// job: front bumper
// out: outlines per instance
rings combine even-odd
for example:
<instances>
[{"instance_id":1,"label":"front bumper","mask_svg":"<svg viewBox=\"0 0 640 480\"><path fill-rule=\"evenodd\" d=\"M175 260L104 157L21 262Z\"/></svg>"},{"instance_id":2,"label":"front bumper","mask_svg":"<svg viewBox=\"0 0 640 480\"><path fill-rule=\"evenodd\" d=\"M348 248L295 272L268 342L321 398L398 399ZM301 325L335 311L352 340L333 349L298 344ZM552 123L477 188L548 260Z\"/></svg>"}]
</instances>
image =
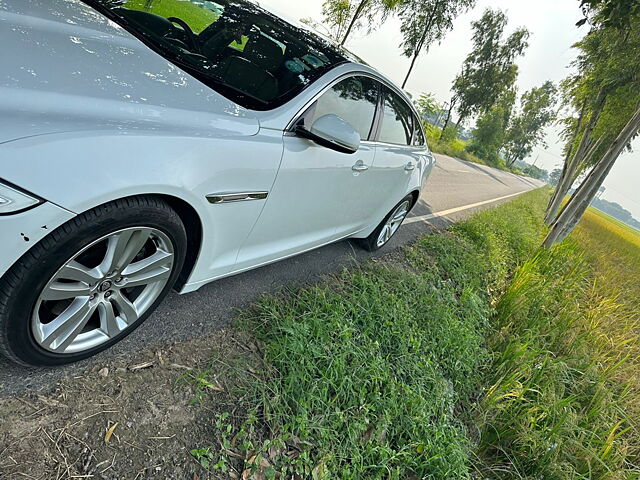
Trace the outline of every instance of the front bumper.
<instances>
[{"instance_id":1,"label":"front bumper","mask_svg":"<svg viewBox=\"0 0 640 480\"><path fill-rule=\"evenodd\" d=\"M54 230L75 216L75 214L53 204L46 202L42 204L24 212L16 214L0 216L0 277L33 246Z\"/></svg>"}]
</instances>

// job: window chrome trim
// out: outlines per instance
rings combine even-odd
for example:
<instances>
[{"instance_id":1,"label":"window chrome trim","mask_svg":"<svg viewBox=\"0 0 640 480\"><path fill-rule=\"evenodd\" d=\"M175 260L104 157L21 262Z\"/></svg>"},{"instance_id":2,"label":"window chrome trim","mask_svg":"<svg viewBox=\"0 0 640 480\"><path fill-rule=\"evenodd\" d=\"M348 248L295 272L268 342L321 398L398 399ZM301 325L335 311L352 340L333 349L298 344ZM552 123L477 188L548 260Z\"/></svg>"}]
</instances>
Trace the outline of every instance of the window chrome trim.
<instances>
[{"instance_id":1,"label":"window chrome trim","mask_svg":"<svg viewBox=\"0 0 640 480\"><path fill-rule=\"evenodd\" d=\"M214 204L230 203L247 201L258 200L265 200L268 196L269 192L265 191L260 191L256 192L227 193L217 194L211 194L206 196L209 203Z\"/></svg>"},{"instance_id":2,"label":"window chrome trim","mask_svg":"<svg viewBox=\"0 0 640 480\"><path fill-rule=\"evenodd\" d=\"M341 75L325 86L300 108L291 121L287 125L284 130L286 132L291 132L299 120L306 112L310 106L314 103L327 91L332 88L338 83L350 77L357 77L361 76L368 77L387 87L399 95L406 104L410 107L411 111L418 115L417 111L412 103L405 98L406 96L403 92L393 85L388 82L384 79L369 72L363 71L352 71Z\"/></svg>"}]
</instances>

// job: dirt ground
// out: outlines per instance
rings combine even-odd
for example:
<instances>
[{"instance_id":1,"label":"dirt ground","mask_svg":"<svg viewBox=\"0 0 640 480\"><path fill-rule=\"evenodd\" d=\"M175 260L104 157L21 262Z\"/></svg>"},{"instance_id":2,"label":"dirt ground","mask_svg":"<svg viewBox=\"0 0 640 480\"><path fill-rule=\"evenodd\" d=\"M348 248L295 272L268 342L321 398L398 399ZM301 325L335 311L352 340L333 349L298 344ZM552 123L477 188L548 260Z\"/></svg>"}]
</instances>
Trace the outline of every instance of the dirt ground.
<instances>
[{"instance_id":1,"label":"dirt ground","mask_svg":"<svg viewBox=\"0 0 640 480\"><path fill-rule=\"evenodd\" d=\"M235 389L232 378L219 378L213 371L214 387L209 386L205 400L195 402L198 390L194 381L188 379L210 365L212 355L234 357L251 351L243 342L243 336L232 330L218 332L215 337L162 347L150 348L134 359L114 359L96 366L83 375L61 381L50 394L0 398L0 479L106 479L110 480L173 479L204 480L230 477L205 471L189 453L191 449L211 446L214 442L213 420L217 413L238 410L237 401L231 393Z\"/></svg>"}]
</instances>

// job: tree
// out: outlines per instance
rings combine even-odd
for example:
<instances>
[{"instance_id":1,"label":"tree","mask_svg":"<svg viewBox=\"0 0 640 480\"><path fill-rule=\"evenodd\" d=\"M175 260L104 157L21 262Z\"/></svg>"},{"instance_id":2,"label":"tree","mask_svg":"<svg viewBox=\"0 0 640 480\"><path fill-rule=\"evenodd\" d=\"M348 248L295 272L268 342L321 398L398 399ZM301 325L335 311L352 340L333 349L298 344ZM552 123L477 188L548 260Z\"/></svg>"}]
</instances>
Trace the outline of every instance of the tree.
<instances>
[{"instance_id":1,"label":"tree","mask_svg":"<svg viewBox=\"0 0 640 480\"><path fill-rule=\"evenodd\" d=\"M562 120L565 126L564 135L566 142L563 172L549 204L545 218L546 224L551 225L557 217L564 198L580 175L596 164L603 156L633 115L640 100L640 58L637 54L640 49L640 15L636 15L622 28L600 25L574 46L580 53L574 66L578 70L577 74L565 80L562 85L565 106L576 113Z\"/></svg>"},{"instance_id":2,"label":"tree","mask_svg":"<svg viewBox=\"0 0 640 480\"><path fill-rule=\"evenodd\" d=\"M323 7L324 26L329 30L329 36L344 46L347 40L353 31L363 27L365 24L370 31L379 24L384 22L388 16L397 6L400 0L324 0Z\"/></svg>"},{"instance_id":3,"label":"tree","mask_svg":"<svg viewBox=\"0 0 640 480\"><path fill-rule=\"evenodd\" d=\"M555 243L561 241L571 233L590 204L622 151L640 131L640 104L636 112L616 139L610 146L602 158L593 168L569 200L552 224L551 229L544 242L544 247L549 247Z\"/></svg>"},{"instance_id":4,"label":"tree","mask_svg":"<svg viewBox=\"0 0 640 480\"><path fill-rule=\"evenodd\" d=\"M428 116L432 116L440 112L442 107L431 93L422 93L416 102L416 106L418 111L423 118Z\"/></svg>"},{"instance_id":5,"label":"tree","mask_svg":"<svg viewBox=\"0 0 640 480\"><path fill-rule=\"evenodd\" d=\"M472 115L484 115L497 103L499 98L514 85L518 74L518 68L515 62L516 58L523 54L528 45L529 31L523 28L518 29L504 41L503 36L507 21L506 15L498 10L487 9L479 20L472 23L473 33L473 48L465 60L461 72L454 80L450 112L445 125L449 123L451 111L456 104L459 116L458 125Z\"/></svg>"},{"instance_id":6,"label":"tree","mask_svg":"<svg viewBox=\"0 0 640 480\"><path fill-rule=\"evenodd\" d=\"M576 47L581 51L577 62L578 74L567 81L564 86L568 104L580 112L577 119L573 116L565 119L566 155L562 173L546 214L545 221L551 226L550 231L544 243L547 247L565 238L573 229L601 186L619 156L640 130L640 58L637 53L640 49L640 10L623 22L607 22L605 12L594 11L595 27ZM562 209L561 204L566 194L579 175L587 172L578 188ZM592 3L606 5L612 3L604 1Z\"/></svg>"},{"instance_id":7,"label":"tree","mask_svg":"<svg viewBox=\"0 0 640 480\"><path fill-rule=\"evenodd\" d=\"M538 167L534 165L527 165L522 171L524 175L541 180L542 181L547 181L549 177L549 172L546 170Z\"/></svg>"},{"instance_id":8,"label":"tree","mask_svg":"<svg viewBox=\"0 0 640 480\"><path fill-rule=\"evenodd\" d=\"M555 113L554 108L556 101L557 90L551 81L547 81L540 87L534 88L522 95L521 100L521 111L512 120L506 133L504 147L507 165L511 166L517 161L521 161L529 155L535 146L543 141L545 127L555 120Z\"/></svg>"},{"instance_id":9,"label":"tree","mask_svg":"<svg viewBox=\"0 0 640 480\"><path fill-rule=\"evenodd\" d=\"M496 104L477 121L468 150L479 157L495 166L500 166L504 165L499 153L505 140L506 129L511 117L516 97L515 88L505 92Z\"/></svg>"},{"instance_id":10,"label":"tree","mask_svg":"<svg viewBox=\"0 0 640 480\"><path fill-rule=\"evenodd\" d=\"M629 20L640 13L640 3L635 0L582 0L581 5L585 17L578 22L576 26L581 26L589 21L594 22L600 22L602 25L619 28L623 28L628 25Z\"/></svg>"},{"instance_id":11,"label":"tree","mask_svg":"<svg viewBox=\"0 0 640 480\"><path fill-rule=\"evenodd\" d=\"M428 48L434 42L442 39L447 32L452 29L454 19L461 13L475 6L476 0L401 0L398 6L398 10L401 23L401 31L403 38L401 46L404 55L412 60L401 88L405 88L419 55Z\"/></svg>"},{"instance_id":12,"label":"tree","mask_svg":"<svg viewBox=\"0 0 640 480\"><path fill-rule=\"evenodd\" d=\"M549 182L552 186L556 186L557 185L559 180L562 173L562 169L558 168L556 168L550 173L548 178Z\"/></svg>"}]
</instances>

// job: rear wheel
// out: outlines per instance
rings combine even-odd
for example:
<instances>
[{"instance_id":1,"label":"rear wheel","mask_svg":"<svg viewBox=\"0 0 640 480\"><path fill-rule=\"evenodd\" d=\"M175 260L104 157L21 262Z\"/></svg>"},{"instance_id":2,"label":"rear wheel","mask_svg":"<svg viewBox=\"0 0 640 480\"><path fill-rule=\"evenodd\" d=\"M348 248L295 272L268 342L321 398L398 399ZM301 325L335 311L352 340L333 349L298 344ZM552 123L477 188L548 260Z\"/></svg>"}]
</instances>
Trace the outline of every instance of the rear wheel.
<instances>
[{"instance_id":1,"label":"rear wheel","mask_svg":"<svg viewBox=\"0 0 640 480\"><path fill-rule=\"evenodd\" d=\"M136 197L107 204L80 215L53 232L30 250L0 280L0 351L18 363L40 366L62 365L89 357L115 344L139 326L160 303L174 283L183 265L187 242L185 230L178 215L164 201L149 197Z\"/></svg>"},{"instance_id":2,"label":"rear wheel","mask_svg":"<svg viewBox=\"0 0 640 480\"><path fill-rule=\"evenodd\" d=\"M413 195L409 194L395 206L380 224L367 238L359 240L360 245L367 250L371 251L375 251L381 248L388 243L398 230L410 211L414 203Z\"/></svg>"}]
</instances>

